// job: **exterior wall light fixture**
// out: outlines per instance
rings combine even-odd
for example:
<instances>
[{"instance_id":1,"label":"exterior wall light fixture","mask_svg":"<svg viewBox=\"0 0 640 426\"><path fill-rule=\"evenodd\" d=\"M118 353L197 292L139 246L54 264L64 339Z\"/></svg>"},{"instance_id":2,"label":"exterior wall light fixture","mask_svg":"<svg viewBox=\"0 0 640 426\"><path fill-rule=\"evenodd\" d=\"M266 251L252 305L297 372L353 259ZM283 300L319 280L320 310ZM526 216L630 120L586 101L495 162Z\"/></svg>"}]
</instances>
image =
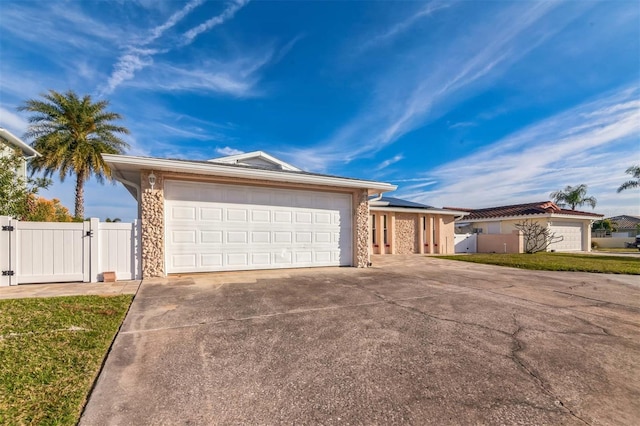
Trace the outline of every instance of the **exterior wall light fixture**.
<instances>
[{"instance_id":1,"label":"exterior wall light fixture","mask_svg":"<svg viewBox=\"0 0 640 426\"><path fill-rule=\"evenodd\" d=\"M152 170L148 177L149 183L151 187L152 191L154 188L154 186L156 182L156 177Z\"/></svg>"}]
</instances>

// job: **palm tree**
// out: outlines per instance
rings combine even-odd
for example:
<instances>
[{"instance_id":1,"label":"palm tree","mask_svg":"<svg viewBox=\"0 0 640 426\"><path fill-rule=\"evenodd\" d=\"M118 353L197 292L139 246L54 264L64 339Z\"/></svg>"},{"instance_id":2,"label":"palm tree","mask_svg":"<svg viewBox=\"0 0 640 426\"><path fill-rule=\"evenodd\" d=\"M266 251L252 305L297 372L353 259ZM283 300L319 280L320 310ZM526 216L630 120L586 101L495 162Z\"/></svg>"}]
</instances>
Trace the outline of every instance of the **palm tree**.
<instances>
[{"instance_id":1,"label":"palm tree","mask_svg":"<svg viewBox=\"0 0 640 426\"><path fill-rule=\"evenodd\" d=\"M628 168L625 173L632 175L633 179L626 182L621 185L617 190L618 194L619 193L624 190L635 188L640 188L640 165L636 165Z\"/></svg>"},{"instance_id":2,"label":"palm tree","mask_svg":"<svg viewBox=\"0 0 640 426\"><path fill-rule=\"evenodd\" d=\"M89 94L81 98L74 92L70 90L63 94L50 89L48 93L41 95L42 100L30 99L17 109L34 113L28 120L30 124L25 137L33 139L32 146L43 155L32 159L30 167L33 172L44 170L46 178L58 171L62 182L67 175L76 174L75 201L75 218L84 218L84 184L93 174L101 184L106 179L111 181L111 170L102 158L101 153L121 154L130 146L116 135L119 134L129 134L129 129L111 123L122 118L120 114L107 111L108 101L104 100L93 102Z\"/></svg>"},{"instance_id":3,"label":"palm tree","mask_svg":"<svg viewBox=\"0 0 640 426\"><path fill-rule=\"evenodd\" d=\"M596 198L591 196L587 197L587 185L581 184L575 187L567 186L562 190L556 191L551 193L550 196L556 204L563 205L570 205L571 210L575 210L576 206L581 206L588 203L593 208L595 208L597 202Z\"/></svg>"}]
</instances>

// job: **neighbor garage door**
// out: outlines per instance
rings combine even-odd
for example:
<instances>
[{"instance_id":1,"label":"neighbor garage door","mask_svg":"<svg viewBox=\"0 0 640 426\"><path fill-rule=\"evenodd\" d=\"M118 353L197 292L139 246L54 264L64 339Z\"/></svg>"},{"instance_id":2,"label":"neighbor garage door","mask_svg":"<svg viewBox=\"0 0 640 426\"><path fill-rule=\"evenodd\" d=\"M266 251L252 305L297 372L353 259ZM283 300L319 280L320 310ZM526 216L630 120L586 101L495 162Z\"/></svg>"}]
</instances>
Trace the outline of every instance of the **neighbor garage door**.
<instances>
[{"instance_id":1,"label":"neighbor garage door","mask_svg":"<svg viewBox=\"0 0 640 426\"><path fill-rule=\"evenodd\" d=\"M352 265L351 194L318 192L220 184L167 181L165 185L165 223L166 233L165 248L168 273L201 272L214 271Z\"/></svg>"},{"instance_id":2,"label":"neighbor garage door","mask_svg":"<svg viewBox=\"0 0 640 426\"><path fill-rule=\"evenodd\" d=\"M551 232L558 236L562 236L564 240L551 244L548 249L550 250L563 251L579 251L583 250L582 245L582 225L579 223L555 223L550 226Z\"/></svg>"}]
</instances>

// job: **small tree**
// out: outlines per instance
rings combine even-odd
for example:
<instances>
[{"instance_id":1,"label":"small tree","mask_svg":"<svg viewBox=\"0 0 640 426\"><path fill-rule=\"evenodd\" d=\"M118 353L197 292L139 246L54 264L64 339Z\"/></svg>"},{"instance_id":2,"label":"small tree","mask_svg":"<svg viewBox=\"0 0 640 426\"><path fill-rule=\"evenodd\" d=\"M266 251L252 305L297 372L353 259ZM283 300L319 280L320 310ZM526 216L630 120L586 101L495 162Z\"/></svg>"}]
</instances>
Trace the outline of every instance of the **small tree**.
<instances>
[{"instance_id":1,"label":"small tree","mask_svg":"<svg viewBox=\"0 0 640 426\"><path fill-rule=\"evenodd\" d=\"M556 204L569 206L573 211L577 206L581 206L588 203L593 208L595 208L597 201L595 197L591 196L587 196L587 185L581 184L574 187L570 186L566 186L563 190L556 191L551 193L550 196Z\"/></svg>"},{"instance_id":2,"label":"small tree","mask_svg":"<svg viewBox=\"0 0 640 426\"><path fill-rule=\"evenodd\" d=\"M625 173L629 174L634 178L624 183L617 189L618 193L628 189L636 188L640 188L640 165L636 165L628 168Z\"/></svg>"},{"instance_id":3,"label":"small tree","mask_svg":"<svg viewBox=\"0 0 640 426\"><path fill-rule=\"evenodd\" d=\"M28 207L28 211L24 219L28 221L49 222L70 222L74 221L74 218L66 207L62 205L59 199L55 199L49 200L42 197L38 197L31 195L29 198Z\"/></svg>"},{"instance_id":4,"label":"small tree","mask_svg":"<svg viewBox=\"0 0 640 426\"><path fill-rule=\"evenodd\" d=\"M524 248L525 252L530 254L546 250L550 244L562 241L564 237L560 236L556 236L554 232L551 232L549 228L531 220L527 219L522 222L515 224L515 228L522 232L524 239Z\"/></svg>"},{"instance_id":5,"label":"small tree","mask_svg":"<svg viewBox=\"0 0 640 426\"><path fill-rule=\"evenodd\" d=\"M0 215L11 216L18 219L23 219L28 213L28 205L29 197L37 193L39 189L45 189L50 185L51 181L45 178L25 178L17 173L21 168L23 159L17 152L16 154L0 158Z\"/></svg>"}]
</instances>

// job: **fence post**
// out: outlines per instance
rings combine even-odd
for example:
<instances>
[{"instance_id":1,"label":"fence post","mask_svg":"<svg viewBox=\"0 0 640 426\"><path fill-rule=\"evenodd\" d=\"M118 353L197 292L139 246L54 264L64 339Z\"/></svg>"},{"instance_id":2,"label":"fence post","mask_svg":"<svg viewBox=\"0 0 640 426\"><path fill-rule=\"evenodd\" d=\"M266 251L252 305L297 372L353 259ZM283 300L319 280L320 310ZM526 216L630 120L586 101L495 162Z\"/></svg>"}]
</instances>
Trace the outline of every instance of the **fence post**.
<instances>
[{"instance_id":1,"label":"fence post","mask_svg":"<svg viewBox=\"0 0 640 426\"><path fill-rule=\"evenodd\" d=\"M0 271L7 271L11 270L11 258L14 254L11 250L11 231L0 231ZM11 275L0 275L0 286L7 286L11 285ZM11 223L11 219L7 216L0 216L0 227L8 227Z\"/></svg>"},{"instance_id":2,"label":"fence post","mask_svg":"<svg viewBox=\"0 0 640 426\"><path fill-rule=\"evenodd\" d=\"M100 243L99 218L90 218L89 224L91 233L90 244L90 282L98 282L99 273L100 263L101 258L100 247Z\"/></svg>"},{"instance_id":3,"label":"fence post","mask_svg":"<svg viewBox=\"0 0 640 426\"><path fill-rule=\"evenodd\" d=\"M134 270L134 279L138 280L142 278L141 264L142 266L141 255L142 251L141 250L141 222L139 219L135 219L132 223L132 245L131 249L133 258L132 262Z\"/></svg>"},{"instance_id":4,"label":"fence post","mask_svg":"<svg viewBox=\"0 0 640 426\"><path fill-rule=\"evenodd\" d=\"M82 273L83 271L83 282L91 282L91 269L90 271L91 263L91 232L90 221L86 220L81 223L83 224L82 233L83 262Z\"/></svg>"}]
</instances>

